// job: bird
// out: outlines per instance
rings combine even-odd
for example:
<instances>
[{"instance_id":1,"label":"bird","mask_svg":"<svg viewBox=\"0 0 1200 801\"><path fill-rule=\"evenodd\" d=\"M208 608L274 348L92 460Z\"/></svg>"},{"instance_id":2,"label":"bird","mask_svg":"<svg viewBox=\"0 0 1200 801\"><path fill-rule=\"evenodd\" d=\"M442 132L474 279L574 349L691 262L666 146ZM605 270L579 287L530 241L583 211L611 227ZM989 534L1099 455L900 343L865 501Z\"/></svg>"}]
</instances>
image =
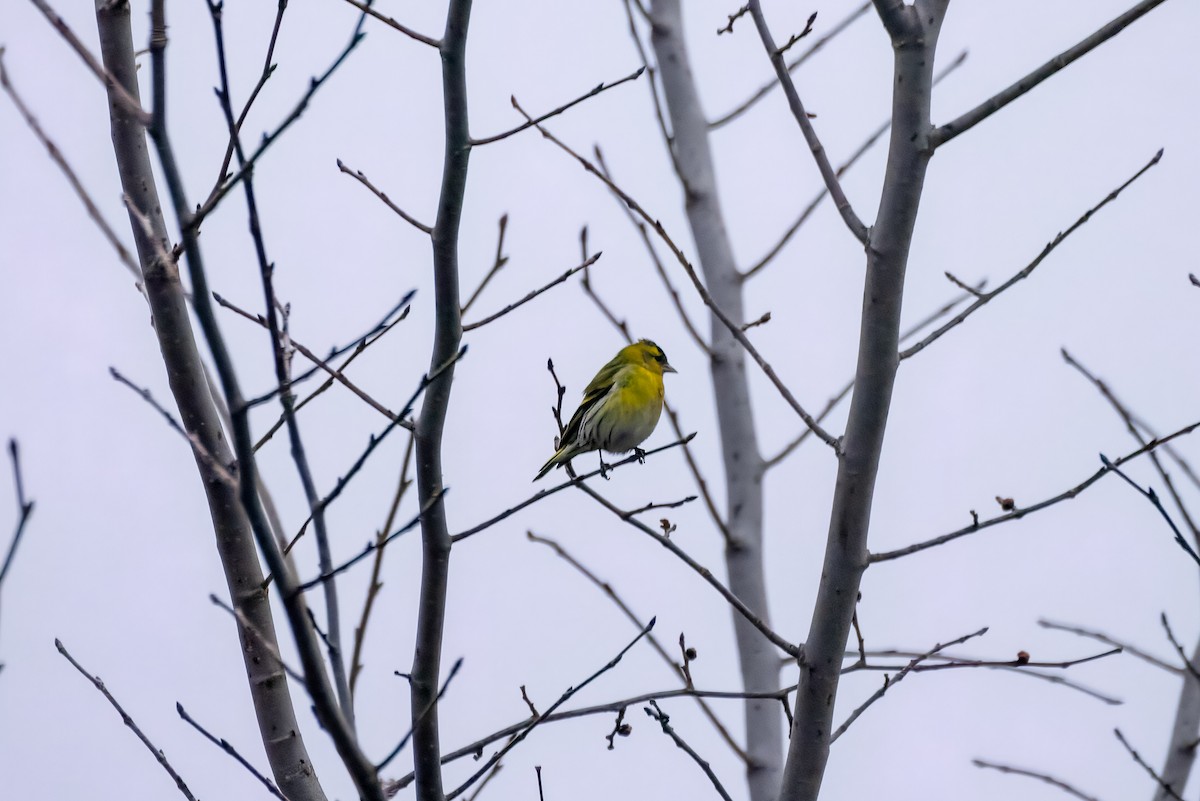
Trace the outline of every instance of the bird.
<instances>
[{"instance_id":1,"label":"bird","mask_svg":"<svg viewBox=\"0 0 1200 801\"><path fill-rule=\"evenodd\" d=\"M642 339L623 348L602 368L585 388L582 401L562 433L556 452L542 467L533 480L539 480L556 467L565 464L577 455L595 450L616 453L635 451L641 460L645 454L638 446L654 431L662 411L664 395L663 374L678 372L669 363L663 349L649 339ZM600 455L601 474L606 476L605 463Z\"/></svg>"}]
</instances>

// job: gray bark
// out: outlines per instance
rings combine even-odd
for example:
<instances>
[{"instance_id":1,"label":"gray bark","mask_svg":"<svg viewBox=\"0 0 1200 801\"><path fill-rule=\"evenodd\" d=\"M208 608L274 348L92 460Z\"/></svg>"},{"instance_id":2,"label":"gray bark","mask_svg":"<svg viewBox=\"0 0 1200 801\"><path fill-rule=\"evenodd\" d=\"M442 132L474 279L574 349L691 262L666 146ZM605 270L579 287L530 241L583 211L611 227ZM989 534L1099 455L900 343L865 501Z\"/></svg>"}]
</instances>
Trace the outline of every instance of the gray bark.
<instances>
[{"instance_id":1,"label":"gray bark","mask_svg":"<svg viewBox=\"0 0 1200 801\"><path fill-rule=\"evenodd\" d=\"M235 487L220 478L208 460L197 454L196 463L205 489L221 561L234 608L239 611L238 627L249 687L266 755L278 787L292 801L324 801L325 795L317 779L298 726L286 678L273 654L280 651L251 528ZM234 458L225 437L192 330L177 265L161 256L170 252L170 241L156 188L143 126L109 90L112 140L123 191L153 231L148 237L142 220L131 212L130 217L145 289L170 386L184 428L218 464L229 466ZM96 10L104 66L134 99L139 97L128 4L97 1Z\"/></svg>"},{"instance_id":2,"label":"gray bark","mask_svg":"<svg viewBox=\"0 0 1200 801\"><path fill-rule=\"evenodd\" d=\"M821 581L800 666L800 679L788 757L785 765L781 801L816 801L829 755L832 718L842 663L863 571L867 565L867 540L873 496L898 362L899 330L904 278L927 165L930 157L930 103L935 49L945 3L921 3L915 6L879 1L875 4L892 38L894 57L892 128L884 183L876 225L870 231L858 357L852 401L839 464Z\"/></svg>"},{"instance_id":3,"label":"gray bark","mask_svg":"<svg viewBox=\"0 0 1200 801\"><path fill-rule=\"evenodd\" d=\"M686 212L708 290L715 302L736 324L744 321L742 282L733 256L718 195L706 120L699 99L684 40L681 0L654 0L651 7L653 44L662 80L673 132L676 165L685 195ZM769 618L763 565L762 486L763 461L759 453L746 373L745 352L726 325L715 314L711 316L710 370L714 388L726 481L726 526L729 533L725 555L730 590L769 626ZM781 782L783 745L781 708L772 700L745 700L744 705L748 783L751 801L768 801L777 797ZM780 663L775 647L740 614L732 614L744 689L749 692L766 692L779 688Z\"/></svg>"},{"instance_id":4,"label":"gray bark","mask_svg":"<svg viewBox=\"0 0 1200 801\"><path fill-rule=\"evenodd\" d=\"M1182 684L1164 766L1160 774L1163 782L1172 788L1178 796L1182 796L1197 756L1197 741L1200 736L1200 681L1185 668L1182 675ZM1171 801L1172 797L1160 786L1153 796L1154 801ZM1200 642L1198 642L1190 659L1192 666L1200 665Z\"/></svg>"},{"instance_id":5,"label":"gray bark","mask_svg":"<svg viewBox=\"0 0 1200 801\"><path fill-rule=\"evenodd\" d=\"M436 222L432 231L435 307L435 337L428 375L435 376L427 389L415 431L416 474L422 518L422 572L416 637L410 687L416 793L418 801L444 801L437 699L448 583L451 544L444 504L441 446L456 360L462 333L458 262L458 243L470 151L465 62L467 34L472 0L451 0L440 46L443 79L445 130L444 166Z\"/></svg>"}]
</instances>

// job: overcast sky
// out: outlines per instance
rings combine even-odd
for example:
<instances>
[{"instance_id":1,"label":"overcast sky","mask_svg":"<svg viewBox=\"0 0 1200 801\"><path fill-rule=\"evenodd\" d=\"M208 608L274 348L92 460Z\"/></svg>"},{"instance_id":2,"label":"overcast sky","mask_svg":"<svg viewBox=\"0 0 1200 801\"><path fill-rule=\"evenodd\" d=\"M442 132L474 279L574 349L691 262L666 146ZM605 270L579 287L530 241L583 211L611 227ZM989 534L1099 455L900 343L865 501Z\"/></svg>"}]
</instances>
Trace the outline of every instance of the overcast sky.
<instances>
[{"instance_id":1,"label":"overcast sky","mask_svg":"<svg viewBox=\"0 0 1200 801\"><path fill-rule=\"evenodd\" d=\"M1070 487L1134 444L1102 397L1059 358L1064 345L1162 433L1200 420L1200 293L1186 277L1199 270L1193 233L1200 204L1198 3L1170 0L1121 35L937 153L930 167L909 265L904 315L914 322L958 293L942 273L996 285L1028 264L1048 242L1165 147L1163 161L1078 231L1030 276L900 369L873 513L870 550L898 548L998 513L997 494L1026 506ZM107 374L112 365L166 403L171 399L144 300L57 169L6 98L0 101L1 435L19 437L35 514L3 592L0 649L0 777L6 798L170 798L172 784L98 694L53 649L55 636L106 683L202 798L266 798L253 779L176 717L176 700L265 771L232 620L207 600L226 591L190 450L149 407ZM432 50L371 21L367 37L256 171L266 241L297 340L321 353L364 332L409 289L418 290L410 316L350 368L354 382L398 408L428 365L432 317L429 243L335 165L360 169L412 215L432 223L441 168L440 63ZM559 493L454 549L445 657L466 659L442 706L443 746L452 749L526 716L520 684L542 709L606 662L636 633L610 601L524 532L555 537L616 588L669 644L682 630L701 655L692 669L698 687L739 690L728 606L695 573L580 493ZM1040 616L1092 626L1169 658L1157 616L1165 610L1187 648L1198 636L1196 571L1151 506L1113 477L1074 500L1020 521L867 570L859 612L868 646L922 649L990 625L963 653L996 658L1073 659L1102 648L1037 626ZM1061 798L1059 790L971 767L974 756L1049 771L1104 799L1149 798L1155 786L1111 735L1118 725L1152 765L1161 766L1180 679L1125 654L1064 673L1123 705L1005 672L966 670L913 676L865 714L834 747L824 786L828 798ZM473 152L461 242L463 286L470 292L493 262L498 216L508 212L507 262L467 318L496 310L579 262L579 228L604 255L591 271L597 291L680 370L666 382L710 484L722 483L708 367L680 324L635 232L603 186L532 131ZM573 280L473 334L455 381L444 456L451 530L462 530L530 495L529 479L553 448L551 357L573 402L622 341ZM483 136L519 123L508 97L537 113L638 67L621 2L476 2L467 51L472 133ZM804 405L816 410L852 376L865 258L829 204L747 289L747 317L773 316L752 338ZM716 797L704 776L635 706L632 737L605 751L610 716L539 729L510 756L485 798L537 798L533 765L543 765L547 800ZM0 42L12 80L118 232L131 243L111 149L104 90L31 4L0 6ZM941 64L969 49L969 59L935 90L933 121L946 122L1123 12L1129 1L952 3L938 49ZM742 119L712 135L724 208L738 261L753 264L820 189L820 176L777 91ZM767 556L773 627L801 641L818 583L836 463L827 448L811 441L767 477ZM693 252L644 78L592 99L548 124L583 152L599 143L617 180ZM875 15L866 14L800 71L796 82L834 163L842 162L890 112L891 46ZM392 672L410 668L420 557L414 535L389 550L359 691L360 740L378 760L408 728L408 686ZM225 145L210 24L203 2L170 4L170 124L193 203L213 186ZM246 125L251 140L278 123L345 44L358 13L340 0L291 5L275 54L279 66ZM707 114L721 115L772 76L750 21L718 38L731 4L686 2L688 42ZM329 489L386 420L337 387L300 414L319 486ZM336 557L352 556L383 523L406 442L395 434L329 513ZM262 305L241 195L235 191L202 231L212 288L249 309ZM626 509L695 492L679 452L619 471L596 487ZM236 101L243 102L259 71L275 4L230 3L225 13ZM676 685L670 670L644 644L570 703L589 704ZM746 796L739 764L688 700L662 706L738 799ZM270 341L250 322L222 313L248 393L270 388ZM750 369L762 452L773 455L802 425L761 373ZM699 502L668 512L678 544L723 577L721 541ZM262 450L262 464L289 531L308 515L282 436ZM820 5L765 3L777 40L799 30L814 9L820 35L858 5L830 0ZM353 798L353 789L296 688L297 713L330 797ZM879 199L884 151L876 147L844 177L845 193L868 222ZM381 11L439 36L443 3L381 3ZM883 681L875 672L844 680L834 720L840 721ZM365 564L341 582L346 631L356 624L369 575ZM57 8L92 51L99 52L89 3ZM707 330L705 311L675 264L667 265L690 314ZM17 515L4 468L0 531ZM716 702L734 733L742 727L738 702ZM146 4L134 2L135 41L146 42ZM262 433L279 412L267 405L253 419ZM316 571L311 542L299 554L306 575ZM447 770L452 785L475 766L467 760ZM1162 488L1147 462L1129 473ZM672 441L665 421L647 445Z\"/></svg>"}]
</instances>

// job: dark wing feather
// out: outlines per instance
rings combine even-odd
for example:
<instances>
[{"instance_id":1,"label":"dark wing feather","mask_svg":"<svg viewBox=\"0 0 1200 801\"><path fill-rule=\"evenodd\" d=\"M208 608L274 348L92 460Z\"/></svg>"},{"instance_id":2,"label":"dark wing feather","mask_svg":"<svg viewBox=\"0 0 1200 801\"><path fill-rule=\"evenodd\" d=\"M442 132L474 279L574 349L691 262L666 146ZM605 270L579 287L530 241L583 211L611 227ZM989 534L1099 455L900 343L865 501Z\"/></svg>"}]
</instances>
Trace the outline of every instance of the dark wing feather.
<instances>
[{"instance_id":1,"label":"dark wing feather","mask_svg":"<svg viewBox=\"0 0 1200 801\"><path fill-rule=\"evenodd\" d=\"M587 414L613 387L617 375L624 364L618 358L613 359L603 367L586 387L583 399L567 425L560 442L564 445L577 442L583 420Z\"/></svg>"}]
</instances>

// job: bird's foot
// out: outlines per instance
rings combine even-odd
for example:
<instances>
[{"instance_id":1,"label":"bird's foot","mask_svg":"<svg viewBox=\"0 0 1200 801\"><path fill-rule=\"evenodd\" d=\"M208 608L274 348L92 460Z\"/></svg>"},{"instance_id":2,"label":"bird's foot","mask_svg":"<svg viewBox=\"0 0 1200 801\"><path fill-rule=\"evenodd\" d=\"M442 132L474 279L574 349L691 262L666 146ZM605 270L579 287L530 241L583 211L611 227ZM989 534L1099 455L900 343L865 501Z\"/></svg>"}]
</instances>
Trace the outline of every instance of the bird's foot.
<instances>
[{"instance_id":1,"label":"bird's foot","mask_svg":"<svg viewBox=\"0 0 1200 801\"><path fill-rule=\"evenodd\" d=\"M646 451L636 446L633 450L638 462L641 464L645 464Z\"/></svg>"},{"instance_id":2,"label":"bird's foot","mask_svg":"<svg viewBox=\"0 0 1200 801\"><path fill-rule=\"evenodd\" d=\"M608 468L612 465L608 465L605 463L601 454L599 457L599 471L602 478L609 481Z\"/></svg>"}]
</instances>

